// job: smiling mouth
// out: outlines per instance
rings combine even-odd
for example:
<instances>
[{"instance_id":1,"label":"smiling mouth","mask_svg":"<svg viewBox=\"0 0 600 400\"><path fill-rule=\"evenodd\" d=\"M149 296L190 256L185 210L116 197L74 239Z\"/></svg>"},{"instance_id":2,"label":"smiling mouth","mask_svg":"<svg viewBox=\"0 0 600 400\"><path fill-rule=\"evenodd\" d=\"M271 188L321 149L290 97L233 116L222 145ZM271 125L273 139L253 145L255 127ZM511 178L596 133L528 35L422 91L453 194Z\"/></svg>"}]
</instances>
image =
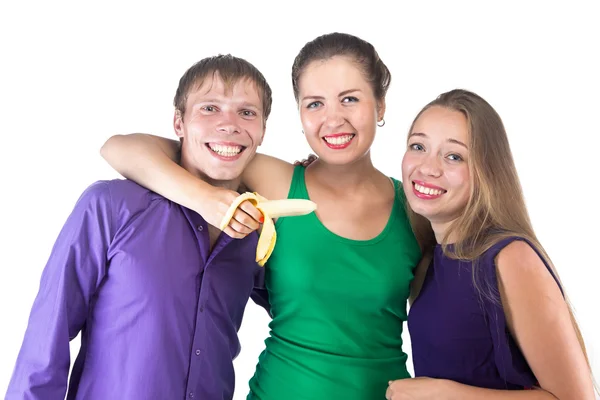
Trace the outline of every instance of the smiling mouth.
<instances>
[{"instance_id":1,"label":"smiling mouth","mask_svg":"<svg viewBox=\"0 0 600 400\"><path fill-rule=\"evenodd\" d=\"M436 189L428 187L423 186L413 182L413 187L415 191L424 195L431 196L440 196L448 191L441 189Z\"/></svg>"},{"instance_id":2,"label":"smiling mouth","mask_svg":"<svg viewBox=\"0 0 600 400\"><path fill-rule=\"evenodd\" d=\"M342 146L350 142L355 136L355 134L349 134L345 135L327 136L323 137L324 141L331 145L338 146Z\"/></svg>"},{"instance_id":3,"label":"smiling mouth","mask_svg":"<svg viewBox=\"0 0 600 400\"><path fill-rule=\"evenodd\" d=\"M245 146L237 145L226 145L211 143L206 143L206 147L208 147L211 151L220 156L228 158L237 156L247 148Z\"/></svg>"}]
</instances>

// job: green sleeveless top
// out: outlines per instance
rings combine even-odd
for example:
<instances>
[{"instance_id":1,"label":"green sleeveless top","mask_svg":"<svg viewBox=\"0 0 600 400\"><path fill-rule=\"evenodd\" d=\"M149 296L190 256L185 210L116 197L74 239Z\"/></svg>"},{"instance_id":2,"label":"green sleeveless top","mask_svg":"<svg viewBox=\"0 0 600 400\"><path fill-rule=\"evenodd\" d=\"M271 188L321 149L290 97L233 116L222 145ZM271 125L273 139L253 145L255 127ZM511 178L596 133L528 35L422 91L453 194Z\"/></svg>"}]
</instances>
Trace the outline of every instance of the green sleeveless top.
<instances>
[{"instance_id":1,"label":"green sleeveless top","mask_svg":"<svg viewBox=\"0 0 600 400\"><path fill-rule=\"evenodd\" d=\"M250 381L250 393L247 399L274 400L327 399L364 400L384 398L389 380L409 377L406 367L407 356L402 350L402 332L413 269L420 259L420 251L406 216L402 186L395 179L396 197L390 217L384 230L374 239L361 241L346 239L331 232L322 224L315 213L304 216L278 219L276 223L277 237L276 246L266 266L266 281L271 307L270 337L265 340L266 347L260 356L255 375ZM304 166L296 166L294 172L288 198L308 199Z\"/></svg>"}]
</instances>

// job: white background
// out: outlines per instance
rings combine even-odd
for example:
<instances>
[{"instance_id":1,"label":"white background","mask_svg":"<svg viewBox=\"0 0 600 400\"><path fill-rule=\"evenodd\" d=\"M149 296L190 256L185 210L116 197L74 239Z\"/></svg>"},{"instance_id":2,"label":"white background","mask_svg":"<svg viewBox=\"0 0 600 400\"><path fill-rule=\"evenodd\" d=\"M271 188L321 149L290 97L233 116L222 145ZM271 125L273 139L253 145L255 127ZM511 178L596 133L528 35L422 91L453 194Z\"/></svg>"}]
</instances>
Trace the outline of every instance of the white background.
<instances>
[{"instance_id":1,"label":"white background","mask_svg":"<svg viewBox=\"0 0 600 400\"><path fill-rule=\"evenodd\" d=\"M58 232L83 189L95 180L119 177L99 156L100 145L113 133L150 132L174 138L172 127L172 100L180 75L194 62L206 56L229 52L253 62L265 75L274 91L274 105L262 151L290 161L306 156L310 150L304 140L292 92L290 74L293 59L304 43L321 34L337 30L355 34L373 43L394 75L387 100L386 126L380 129L372 152L375 165L390 176L401 177L400 165L407 129L418 110L439 93L457 87L473 90L488 100L504 118L535 229L555 263L577 312L596 376L600 378L600 343L598 271L598 191L600 62L596 60L600 46L599 13L592 9L598 2L452 2L393 2L374 1L336 3L322 0L303 2L218 1L162 2L160 7L140 2L98 2L94 5L56 1L2 2L0 9L0 131L1 135L0 280L0 392L4 393L20 346L41 273ZM236 399L243 399L269 327L265 311L250 303L240 335L244 350L235 362L237 375ZM72 344L73 355L78 349L78 338ZM410 355L410 343L406 334L406 350Z\"/></svg>"}]
</instances>

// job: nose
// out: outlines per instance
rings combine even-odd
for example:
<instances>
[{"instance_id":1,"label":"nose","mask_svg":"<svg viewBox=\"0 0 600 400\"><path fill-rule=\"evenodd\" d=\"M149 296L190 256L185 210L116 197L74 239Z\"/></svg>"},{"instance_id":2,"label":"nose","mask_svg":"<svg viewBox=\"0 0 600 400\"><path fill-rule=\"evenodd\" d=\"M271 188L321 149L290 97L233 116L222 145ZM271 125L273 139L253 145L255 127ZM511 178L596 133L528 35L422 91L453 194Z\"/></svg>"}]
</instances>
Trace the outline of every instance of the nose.
<instances>
[{"instance_id":1,"label":"nose","mask_svg":"<svg viewBox=\"0 0 600 400\"><path fill-rule=\"evenodd\" d=\"M438 177L442 175L442 166L441 157L436 154L431 153L422 159L422 163L419 165L419 169L422 174L426 176L434 177Z\"/></svg>"},{"instance_id":2,"label":"nose","mask_svg":"<svg viewBox=\"0 0 600 400\"><path fill-rule=\"evenodd\" d=\"M221 120L217 123L217 131L221 133L230 134L237 134L241 133L241 129L238 120L238 115L232 111L227 112L223 112Z\"/></svg>"},{"instance_id":3,"label":"nose","mask_svg":"<svg viewBox=\"0 0 600 400\"><path fill-rule=\"evenodd\" d=\"M328 107L326 113L326 119L325 123L327 127L331 129L336 128L344 124L345 119L340 105L336 104Z\"/></svg>"}]
</instances>

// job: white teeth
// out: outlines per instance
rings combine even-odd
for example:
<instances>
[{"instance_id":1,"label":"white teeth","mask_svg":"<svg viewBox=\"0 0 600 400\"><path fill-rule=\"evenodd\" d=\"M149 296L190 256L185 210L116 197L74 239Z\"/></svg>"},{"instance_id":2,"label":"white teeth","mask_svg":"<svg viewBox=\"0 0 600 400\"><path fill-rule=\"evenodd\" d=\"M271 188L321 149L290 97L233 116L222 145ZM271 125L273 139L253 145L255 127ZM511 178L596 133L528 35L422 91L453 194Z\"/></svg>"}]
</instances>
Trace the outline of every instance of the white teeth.
<instances>
[{"instance_id":1,"label":"white teeth","mask_svg":"<svg viewBox=\"0 0 600 400\"><path fill-rule=\"evenodd\" d=\"M424 194L429 195L440 195L444 193L444 191L442 190L430 188L425 187L415 183L414 186L417 191Z\"/></svg>"},{"instance_id":2,"label":"white teeth","mask_svg":"<svg viewBox=\"0 0 600 400\"><path fill-rule=\"evenodd\" d=\"M327 143L335 145L340 145L345 144L349 142L353 139L354 135L352 134L350 135L339 136L333 137L324 137L324 139Z\"/></svg>"},{"instance_id":3,"label":"white teeth","mask_svg":"<svg viewBox=\"0 0 600 400\"><path fill-rule=\"evenodd\" d=\"M222 156L228 157L232 157L240 153L242 149L242 146L228 146L217 144L209 144L209 146L213 152L214 152Z\"/></svg>"}]
</instances>

